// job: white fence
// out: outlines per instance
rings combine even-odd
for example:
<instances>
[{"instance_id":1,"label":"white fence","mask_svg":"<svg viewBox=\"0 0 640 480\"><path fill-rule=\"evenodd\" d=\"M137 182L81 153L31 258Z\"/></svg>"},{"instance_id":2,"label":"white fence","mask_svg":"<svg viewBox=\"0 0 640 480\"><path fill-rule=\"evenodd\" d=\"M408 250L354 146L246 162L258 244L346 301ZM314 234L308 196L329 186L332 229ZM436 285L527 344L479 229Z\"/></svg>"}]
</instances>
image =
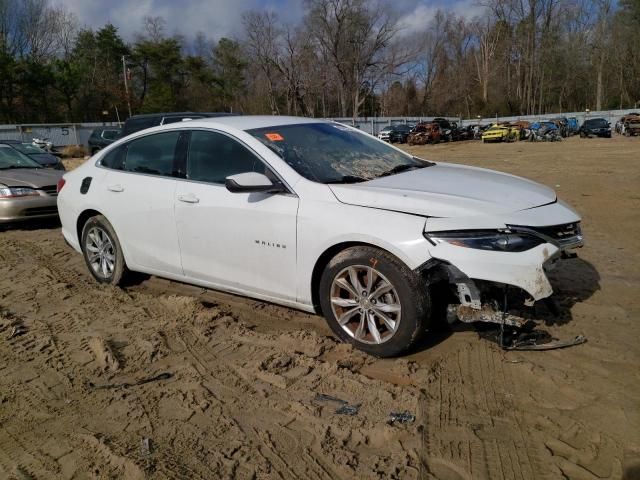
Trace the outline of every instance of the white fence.
<instances>
[{"instance_id":1,"label":"white fence","mask_svg":"<svg viewBox=\"0 0 640 480\"><path fill-rule=\"evenodd\" d=\"M118 124L106 123L84 123L80 124L42 124L0 125L0 140L19 140L25 142L31 142L33 138L48 138L55 146L82 145L86 146L90 135L94 128L106 125L112 126Z\"/></svg>"},{"instance_id":2,"label":"white fence","mask_svg":"<svg viewBox=\"0 0 640 480\"><path fill-rule=\"evenodd\" d=\"M89 137L93 129L100 126L113 126L118 125L113 123L69 123L65 124L40 124L0 125L0 140L12 139L30 142L34 138L49 138L55 146L61 146L81 144L86 146ZM536 121L560 117L576 117L581 125L586 118L604 118L613 124L623 116L627 114L639 110L627 109L625 110L617 110L590 112L576 112L554 113L538 115L462 119L457 117L443 117L452 121L456 121L462 126L472 124L487 124L499 121L514 121L519 120ZM433 117L376 117L344 118L330 118L334 120L346 124L355 126L364 131L375 135L386 126L398 123L415 123L432 120Z\"/></svg>"}]
</instances>

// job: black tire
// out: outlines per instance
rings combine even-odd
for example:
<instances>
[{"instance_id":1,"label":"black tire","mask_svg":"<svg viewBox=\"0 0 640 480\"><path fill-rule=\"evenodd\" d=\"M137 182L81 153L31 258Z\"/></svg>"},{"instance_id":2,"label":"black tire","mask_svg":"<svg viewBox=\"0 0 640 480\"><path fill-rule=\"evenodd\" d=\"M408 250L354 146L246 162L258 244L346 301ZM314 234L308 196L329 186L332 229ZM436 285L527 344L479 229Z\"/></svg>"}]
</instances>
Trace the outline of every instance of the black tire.
<instances>
[{"instance_id":1,"label":"black tire","mask_svg":"<svg viewBox=\"0 0 640 480\"><path fill-rule=\"evenodd\" d=\"M420 337L428 324L431 307L428 286L422 277L411 270L397 258L389 253L373 247L363 246L356 246L338 253L327 265L321 277L319 292L321 308L329 326L337 337L343 342L350 343L359 349L377 357L391 357L399 355L410 349ZM359 269L373 269L379 275L373 283L371 290L378 290L373 285L381 285L387 281L395 289L376 298L389 302L387 295L391 296L394 305L400 304L401 314L395 313L388 316L399 315L393 318L398 319L394 331L389 330L387 323L380 317L374 317L374 321L385 337L381 343L376 343L368 323L362 319L362 315L355 314L344 328L339 324L331 299L334 286L334 280L344 274L348 267L355 267ZM361 323L366 327L366 334L361 341L355 338L358 330L356 325ZM360 304L364 309L375 308L375 298L371 296L373 300L365 305ZM348 305L344 310L355 308ZM347 289L341 290L348 295ZM353 334L348 333L345 329L349 329Z\"/></svg>"},{"instance_id":2,"label":"black tire","mask_svg":"<svg viewBox=\"0 0 640 480\"><path fill-rule=\"evenodd\" d=\"M83 227L81 237L81 247L87 268L94 278L100 283L115 285L120 285L128 272L120 243L118 238L113 228L106 218L101 215L97 215L88 219ZM108 253L112 253L113 260L113 268L107 268L106 274L96 270L95 262L91 259L91 255L96 252L90 252L89 249L93 247L92 245L93 240L89 238L92 233L92 238L96 237L97 231L102 232L110 242L112 249L107 249Z\"/></svg>"}]
</instances>

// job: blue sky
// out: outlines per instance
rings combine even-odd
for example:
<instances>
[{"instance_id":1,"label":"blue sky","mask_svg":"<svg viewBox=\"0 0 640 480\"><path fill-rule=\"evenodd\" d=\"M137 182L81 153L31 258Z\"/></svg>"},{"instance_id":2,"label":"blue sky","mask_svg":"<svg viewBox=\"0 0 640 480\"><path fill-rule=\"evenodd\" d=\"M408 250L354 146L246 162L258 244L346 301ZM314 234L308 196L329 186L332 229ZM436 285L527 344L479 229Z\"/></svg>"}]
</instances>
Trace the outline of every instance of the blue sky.
<instances>
[{"instance_id":1,"label":"blue sky","mask_svg":"<svg viewBox=\"0 0 640 480\"><path fill-rule=\"evenodd\" d=\"M82 26L97 28L109 22L114 24L127 40L132 40L134 33L142 29L142 19L146 16L162 16L167 22L166 30L168 34L178 33L192 39L198 31L203 31L209 38L217 39L223 36L237 36L242 32L241 17L243 12L251 9L276 11L283 21L291 23L297 22L304 14L304 0L51 0L54 5L63 5L77 16ZM438 8L454 11L459 14L470 17L480 12L475 0L379 0L389 3L399 16L401 24L409 30L416 30L427 24Z\"/></svg>"}]
</instances>

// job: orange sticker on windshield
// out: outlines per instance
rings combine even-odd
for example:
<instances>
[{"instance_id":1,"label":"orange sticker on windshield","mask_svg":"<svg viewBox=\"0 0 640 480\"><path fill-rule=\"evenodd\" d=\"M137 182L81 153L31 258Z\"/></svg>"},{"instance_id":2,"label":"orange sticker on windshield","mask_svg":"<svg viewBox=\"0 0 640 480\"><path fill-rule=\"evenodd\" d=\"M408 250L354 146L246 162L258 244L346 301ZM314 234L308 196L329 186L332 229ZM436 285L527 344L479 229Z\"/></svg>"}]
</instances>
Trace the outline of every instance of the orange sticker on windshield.
<instances>
[{"instance_id":1,"label":"orange sticker on windshield","mask_svg":"<svg viewBox=\"0 0 640 480\"><path fill-rule=\"evenodd\" d=\"M271 141L284 141L284 138L278 133L266 133L265 135L267 139L268 139Z\"/></svg>"}]
</instances>

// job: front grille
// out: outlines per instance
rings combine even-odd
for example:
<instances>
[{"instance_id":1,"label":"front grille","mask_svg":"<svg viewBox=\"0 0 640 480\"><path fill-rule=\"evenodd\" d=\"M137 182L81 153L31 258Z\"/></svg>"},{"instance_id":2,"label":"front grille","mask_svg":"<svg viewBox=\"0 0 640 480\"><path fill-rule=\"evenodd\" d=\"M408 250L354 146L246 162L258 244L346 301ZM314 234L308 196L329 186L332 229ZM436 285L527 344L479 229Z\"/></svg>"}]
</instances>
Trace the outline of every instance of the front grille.
<instances>
[{"instance_id":1,"label":"front grille","mask_svg":"<svg viewBox=\"0 0 640 480\"><path fill-rule=\"evenodd\" d=\"M44 186L37 189L43 191L49 195L53 196L57 196L57 186L55 185L47 185L49 186Z\"/></svg>"},{"instance_id":2,"label":"front grille","mask_svg":"<svg viewBox=\"0 0 640 480\"><path fill-rule=\"evenodd\" d=\"M558 243L563 248L571 248L583 245L583 236L581 230L580 222L575 222L566 224L542 227L509 226L517 230L518 228L525 229L551 239Z\"/></svg>"},{"instance_id":3,"label":"front grille","mask_svg":"<svg viewBox=\"0 0 640 480\"><path fill-rule=\"evenodd\" d=\"M48 206L44 207L38 207L28 208L23 211L23 215L26 216L52 215L57 215L58 211L56 206Z\"/></svg>"}]
</instances>

